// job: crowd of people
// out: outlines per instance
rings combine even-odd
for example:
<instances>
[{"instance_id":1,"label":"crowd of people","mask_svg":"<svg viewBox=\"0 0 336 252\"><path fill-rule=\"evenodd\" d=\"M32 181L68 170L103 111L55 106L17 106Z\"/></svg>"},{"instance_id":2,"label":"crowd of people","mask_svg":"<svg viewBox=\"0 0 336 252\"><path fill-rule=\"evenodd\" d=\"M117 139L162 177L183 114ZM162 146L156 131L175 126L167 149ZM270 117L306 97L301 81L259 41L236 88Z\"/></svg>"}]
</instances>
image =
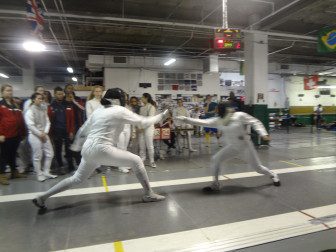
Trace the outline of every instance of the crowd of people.
<instances>
[{"instance_id":1,"label":"crowd of people","mask_svg":"<svg viewBox=\"0 0 336 252\"><path fill-rule=\"evenodd\" d=\"M86 101L75 94L73 85L69 84L63 87L55 87L53 95L42 86L36 86L30 98L23 102L20 98L14 97L12 85L5 85L1 86L0 117L0 136L1 156L0 184L9 185L9 178L6 173L10 168L11 179L26 178L29 173L34 172L38 181L42 182L48 179L74 172L77 168L81 159L80 152L75 152L69 149L77 132L84 123L101 104L104 90L102 86L94 86ZM131 149L132 152L138 154L144 163L148 159L148 167L156 168L154 149L154 137L155 127L165 127L170 129L170 138L162 140L167 146L167 153L176 148L177 135L182 135L187 141L186 149L193 153L197 150L192 147L191 137L194 127L189 124L174 122L172 117L181 116L199 118L201 114L198 107L193 111L189 111L184 105L184 100L178 99L176 107L170 113L169 117L159 125L152 125L146 128L125 124L118 141L117 148L124 150ZM140 99L134 96L127 99L125 106L131 111L145 117L150 117L157 114L157 104L149 93L144 93ZM204 109L205 113L204 118L210 118L216 114L217 103L211 101L211 96L207 96ZM130 167L118 167L119 171L126 173L130 172ZM95 171L100 172L99 168Z\"/></svg>"}]
</instances>

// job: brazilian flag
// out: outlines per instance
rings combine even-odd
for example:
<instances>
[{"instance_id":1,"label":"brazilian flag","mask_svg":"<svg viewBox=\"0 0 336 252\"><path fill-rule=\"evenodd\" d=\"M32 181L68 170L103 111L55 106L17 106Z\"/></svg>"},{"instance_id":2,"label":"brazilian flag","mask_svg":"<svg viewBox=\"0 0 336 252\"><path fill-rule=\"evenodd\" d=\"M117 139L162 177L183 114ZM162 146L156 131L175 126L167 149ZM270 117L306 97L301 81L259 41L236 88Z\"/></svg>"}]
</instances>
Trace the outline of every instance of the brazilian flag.
<instances>
[{"instance_id":1,"label":"brazilian flag","mask_svg":"<svg viewBox=\"0 0 336 252\"><path fill-rule=\"evenodd\" d=\"M327 52L336 52L336 28L327 28L320 30L318 38L318 52L326 53Z\"/></svg>"}]
</instances>

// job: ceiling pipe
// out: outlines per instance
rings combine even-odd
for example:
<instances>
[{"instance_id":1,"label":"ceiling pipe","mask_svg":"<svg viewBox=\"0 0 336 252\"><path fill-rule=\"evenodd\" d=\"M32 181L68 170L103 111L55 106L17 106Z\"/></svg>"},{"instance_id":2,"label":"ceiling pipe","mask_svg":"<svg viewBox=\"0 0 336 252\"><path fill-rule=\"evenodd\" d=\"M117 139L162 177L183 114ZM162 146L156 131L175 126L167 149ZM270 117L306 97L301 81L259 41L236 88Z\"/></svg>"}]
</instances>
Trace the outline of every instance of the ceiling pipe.
<instances>
[{"instance_id":1,"label":"ceiling pipe","mask_svg":"<svg viewBox=\"0 0 336 252\"><path fill-rule=\"evenodd\" d=\"M71 33L68 25L66 21L66 17L62 17L60 14L61 14L60 10L57 3L57 0L54 0L54 3L58 13L59 13L62 27L63 27L64 32L69 44L72 49L72 52L71 52L74 62L77 62L78 60L74 46L73 46ZM63 15L65 12L61 0L59 0L61 7L63 11ZM64 18L64 20L62 19ZM66 26L67 24L67 28ZM67 29L68 27L68 31Z\"/></svg>"},{"instance_id":2,"label":"ceiling pipe","mask_svg":"<svg viewBox=\"0 0 336 252\"><path fill-rule=\"evenodd\" d=\"M68 60L58 40L53 30L49 19L48 20L48 26L51 33L54 39L55 40L58 47L63 56L64 59L68 67L70 65ZM44 2L44 0L41 0L41 2L43 6L45 11L45 15L47 15L49 13ZM1 14L1 9L0 12Z\"/></svg>"},{"instance_id":3,"label":"ceiling pipe","mask_svg":"<svg viewBox=\"0 0 336 252\"><path fill-rule=\"evenodd\" d=\"M6 57L1 54L0 53L0 58L6 61L21 71L23 70L23 68L17 64L10 60Z\"/></svg>"},{"instance_id":4,"label":"ceiling pipe","mask_svg":"<svg viewBox=\"0 0 336 252\"><path fill-rule=\"evenodd\" d=\"M275 6L274 2L271 2L263 0L251 0L254 2L259 2L268 4L272 5L272 12L276 11L275 10Z\"/></svg>"},{"instance_id":5,"label":"ceiling pipe","mask_svg":"<svg viewBox=\"0 0 336 252\"><path fill-rule=\"evenodd\" d=\"M170 19L170 18L179 7L180 7L184 0L181 0L174 8L168 16L167 16L165 20L166 20L166 21Z\"/></svg>"},{"instance_id":6,"label":"ceiling pipe","mask_svg":"<svg viewBox=\"0 0 336 252\"><path fill-rule=\"evenodd\" d=\"M59 17L59 15L69 18L78 19L101 20L118 22L141 23L160 25L172 26L177 27L187 27L203 29L212 30L218 28L217 26L212 26L196 24L183 23L175 22L170 22L153 20L122 18L106 16L93 16L87 15L71 14L67 13L63 14L48 12L46 14L47 17ZM308 36L295 34L276 32L261 31L257 30L247 29L241 29L242 32L247 33L256 33L261 34L278 37L283 37L296 38L306 40L312 40L316 42L317 38L313 36ZM6 10L0 10L0 14L13 14L26 15L26 11ZM299 1L297 0L294 2Z\"/></svg>"},{"instance_id":7,"label":"ceiling pipe","mask_svg":"<svg viewBox=\"0 0 336 252\"><path fill-rule=\"evenodd\" d=\"M293 43L289 46L275 51L268 53L268 55L271 55L285 50L289 49L293 47L295 43L295 42L296 41L292 42Z\"/></svg>"},{"instance_id":8,"label":"ceiling pipe","mask_svg":"<svg viewBox=\"0 0 336 252\"><path fill-rule=\"evenodd\" d=\"M68 34L70 38L70 41L74 50L75 56L76 56L76 60L78 61L78 57L76 53L76 51L74 47L73 39L72 34L70 30L70 27L67 19L65 16L65 23L68 30ZM63 13L65 14L65 10L64 9L62 0L59 0L60 5Z\"/></svg>"},{"instance_id":9,"label":"ceiling pipe","mask_svg":"<svg viewBox=\"0 0 336 252\"><path fill-rule=\"evenodd\" d=\"M295 44L295 43L299 41L296 40L294 41L293 41L291 45L282 49L274 51L268 54L269 55L275 54L275 53L279 52L292 48ZM315 32L318 30L313 30L311 31L304 34L307 35ZM317 41L316 42L317 44Z\"/></svg>"},{"instance_id":10,"label":"ceiling pipe","mask_svg":"<svg viewBox=\"0 0 336 252\"><path fill-rule=\"evenodd\" d=\"M179 46L174 49L169 55L170 56L177 50L181 48L185 45L190 41L193 39L193 31L192 31L189 39L187 40Z\"/></svg>"},{"instance_id":11,"label":"ceiling pipe","mask_svg":"<svg viewBox=\"0 0 336 252\"><path fill-rule=\"evenodd\" d=\"M297 3L303 0L295 0L279 9L264 17L256 22L252 24L247 27L248 28L252 29L253 27L254 26L273 16L283 11Z\"/></svg>"}]
</instances>

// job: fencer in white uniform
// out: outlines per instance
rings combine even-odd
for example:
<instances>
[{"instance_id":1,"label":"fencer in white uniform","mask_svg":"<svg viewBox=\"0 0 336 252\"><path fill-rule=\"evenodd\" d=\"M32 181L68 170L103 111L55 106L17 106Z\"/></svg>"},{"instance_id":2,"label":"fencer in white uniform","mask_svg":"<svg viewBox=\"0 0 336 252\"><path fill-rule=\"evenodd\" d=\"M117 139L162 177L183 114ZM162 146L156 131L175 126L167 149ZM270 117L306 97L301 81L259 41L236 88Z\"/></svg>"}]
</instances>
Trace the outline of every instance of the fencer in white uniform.
<instances>
[{"instance_id":1,"label":"fencer in white uniform","mask_svg":"<svg viewBox=\"0 0 336 252\"><path fill-rule=\"evenodd\" d=\"M139 139L139 154L142 160L145 161L146 159L146 147L147 149L151 168L156 168L156 164L154 160L154 129L155 131L154 125L149 126L151 127L143 128L139 128L138 141ZM153 102L151 97L148 93L144 93L142 99L142 100L145 105L140 108L140 115L146 117L154 116L156 113L156 109L153 104L150 103Z\"/></svg>"},{"instance_id":2,"label":"fencer in white uniform","mask_svg":"<svg viewBox=\"0 0 336 252\"><path fill-rule=\"evenodd\" d=\"M180 98L177 102L177 106L178 105L173 111L173 117L183 116L186 117L190 117L190 112L183 106L183 102ZM180 129L193 129L193 126L189 124L184 123L180 123L179 121L175 122L174 121L175 128ZM186 130L187 142L189 151L191 152L195 152L196 150L192 148L191 139L191 132L190 130ZM180 143L179 139L180 137L177 138L178 144L180 147ZM181 132L180 133L181 135Z\"/></svg>"},{"instance_id":3,"label":"fencer in white uniform","mask_svg":"<svg viewBox=\"0 0 336 252\"><path fill-rule=\"evenodd\" d=\"M20 166L24 168L27 171L29 171L29 166L31 165L32 155L31 157L32 150L27 138L24 138L21 142L17 151L17 153L19 157L20 162ZM30 107L32 103L32 102L31 98L25 101L23 105L23 116L27 112ZM45 90L43 86L38 85L38 86L35 87L34 92L39 94L44 95Z\"/></svg>"},{"instance_id":4,"label":"fencer in white uniform","mask_svg":"<svg viewBox=\"0 0 336 252\"><path fill-rule=\"evenodd\" d=\"M140 157L127 151L118 149L116 146L118 142L120 133L121 133L126 123L139 126L145 128L159 122L167 116L168 111L152 117L143 117L136 114L125 108L125 99L126 94L119 88L108 89L101 102L103 106L97 109L79 130L76 135L76 139L71 149L78 152L84 139L84 144L81 151L82 157L80 164L75 174L71 177L65 179L41 195L32 200L36 207L45 208L45 201L53 195L68 189L88 178L94 169L102 165L111 166L127 166L131 167L142 186L145 194L143 197L143 202L150 202L164 200L165 197L154 193L150 186L148 177L143 163Z\"/></svg>"},{"instance_id":5,"label":"fencer in white uniform","mask_svg":"<svg viewBox=\"0 0 336 252\"><path fill-rule=\"evenodd\" d=\"M24 116L25 120L28 130L28 141L32 149L32 153L33 165L37 176L37 180L41 182L49 178L56 178L57 176L50 174L50 168L52 160L54 156L53 148L48 135L50 127L50 123L47 112L47 108L43 102L43 96L38 93L34 93L31 98L32 103L27 110ZM43 157L43 167L41 167L41 161Z\"/></svg>"},{"instance_id":6,"label":"fencer in white uniform","mask_svg":"<svg viewBox=\"0 0 336 252\"><path fill-rule=\"evenodd\" d=\"M220 163L236 157L239 157L244 160L248 164L250 168L262 174L269 175L275 186L280 186L280 181L278 175L262 165L255 149L249 135L247 134L246 127L247 125L251 125L254 130L265 140L269 140L268 134L262 123L257 119L243 112L234 112L225 104L223 103L218 105L218 111L219 117L215 117L207 119L196 119L180 116L182 117L176 117L175 120L196 125L220 129L223 130L225 142L225 146L211 158L211 166L214 177L214 180L211 186L203 188L206 191L219 191L220 189L219 177L221 169Z\"/></svg>"}]
</instances>

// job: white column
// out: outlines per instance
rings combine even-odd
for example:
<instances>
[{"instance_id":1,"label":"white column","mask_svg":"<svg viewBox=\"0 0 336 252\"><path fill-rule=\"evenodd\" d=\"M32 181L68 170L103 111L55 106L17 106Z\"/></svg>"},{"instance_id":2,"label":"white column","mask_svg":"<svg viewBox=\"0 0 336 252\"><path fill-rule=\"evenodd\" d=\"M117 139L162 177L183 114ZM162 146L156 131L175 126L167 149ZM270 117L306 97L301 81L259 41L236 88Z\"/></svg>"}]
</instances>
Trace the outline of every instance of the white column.
<instances>
[{"instance_id":1,"label":"white column","mask_svg":"<svg viewBox=\"0 0 336 252\"><path fill-rule=\"evenodd\" d=\"M25 68L22 70L22 74L23 78L22 79L23 84L22 89L25 90L29 90L33 91L34 90L35 82L35 69L33 60L31 60L29 65L31 66L29 68Z\"/></svg>"},{"instance_id":2,"label":"white column","mask_svg":"<svg viewBox=\"0 0 336 252\"><path fill-rule=\"evenodd\" d=\"M244 44L245 52L245 64L244 68L245 74L245 82L246 100L246 104L267 104L268 94L268 36L261 34L245 33Z\"/></svg>"}]
</instances>

